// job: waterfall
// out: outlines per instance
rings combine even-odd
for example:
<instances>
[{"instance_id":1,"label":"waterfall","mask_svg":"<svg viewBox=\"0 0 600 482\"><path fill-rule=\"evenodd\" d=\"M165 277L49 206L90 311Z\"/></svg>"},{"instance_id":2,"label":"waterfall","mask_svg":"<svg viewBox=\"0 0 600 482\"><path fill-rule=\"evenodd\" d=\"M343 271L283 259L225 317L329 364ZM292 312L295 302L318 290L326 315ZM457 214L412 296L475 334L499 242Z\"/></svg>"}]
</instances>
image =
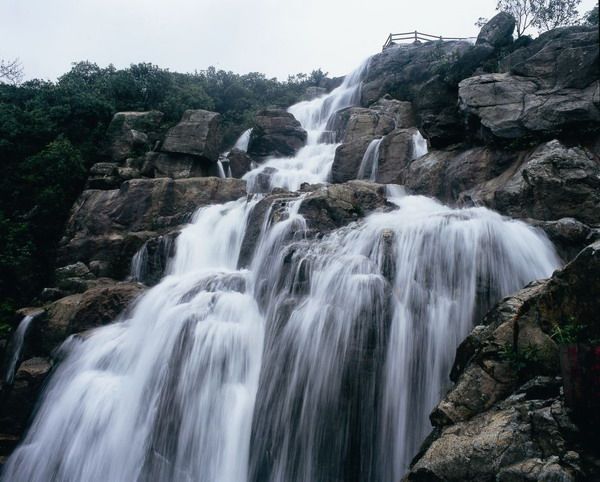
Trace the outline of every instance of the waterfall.
<instances>
[{"instance_id":1,"label":"waterfall","mask_svg":"<svg viewBox=\"0 0 600 482\"><path fill-rule=\"evenodd\" d=\"M27 333L32 322L35 317L34 315L26 315L20 322L12 337L8 346L7 355L5 359L5 370L3 378L3 381L8 384L12 384L17 367L21 359Z\"/></svg>"},{"instance_id":2,"label":"waterfall","mask_svg":"<svg viewBox=\"0 0 600 482\"><path fill-rule=\"evenodd\" d=\"M425 155L428 153L428 149L427 142L418 129L417 132L413 135L412 139L413 143L413 154L411 158L416 159Z\"/></svg>"},{"instance_id":3,"label":"waterfall","mask_svg":"<svg viewBox=\"0 0 600 482\"><path fill-rule=\"evenodd\" d=\"M219 159L217 162L218 173L220 178L226 178L227 176L224 169L222 161Z\"/></svg>"},{"instance_id":4,"label":"waterfall","mask_svg":"<svg viewBox=\"0 0 600 482\"><path fill-rule=\"evenodd\" d=\"M247 151L251 133L253 129L247 129L239 137L233 147L243 151Z\"/></svg>"},{"instance_id":5,"label":"waterfall","mask_svg":"<svg viewBox=\"0 0 600 482\"><path fill-rule=\"evenodd\" d=\"M540 231L482 208L452 209L426 197L406 195L400 186L388 186L390 207L320 237L312 236L301 211L305 194L290 193L267 210L249 269L238 269L238 260L249 216L260 197L200 208L175 241L175 253L161 282L139 298L127 316L84 337L71 336L60 348L61 360L48 383L27 436L6 463L2 480L13 482L84 481L223 482L398 481L430 428L427 416L449 385L448 377L455 351L481 313L531 280L549 276L560 264L552 245ZM304 182L326 181L337 145L318 142L332 112L357 102L365 63L330 94L289 108L309 133L307 145L293 158L271 159L245 176L251 190L261 175L269 175L269 186L296 189Z\"/></svg>"},{"instance_id":6,"label":"waterfall","mask_svg":"<svg viewBox=\"0 0 600 482\"><path fill-rule=\"evenodd\" d=\"M371 141L366 150L361 161L357 175L357 179L368 179L372 181L376 180L378 165L380 144L383 138L379 138ZM367 177L367 170L369 174Z\"/></svg>"},{"instance_id":7,"label":"waterfall","mask_svg":"<svg viewBox=\"0 0 600 482\"><path fill-rule=\"evenodd\" d=\"M338 144L322 143L320 139L332 114L339 110L359 103L361 80L368 67L368 60L361 64L359 68L345 78L341 85L328 94L309 101L301 102L292 106L288 110L301 124L307 132L307 144L292 158L270 158L242 178L247 181L249 193L260 191L261 178L268 177L268 190L279 187L294 191L298 189L302 183L316 184L325 182L329 175Z\"/></svg>"}]
</instances>

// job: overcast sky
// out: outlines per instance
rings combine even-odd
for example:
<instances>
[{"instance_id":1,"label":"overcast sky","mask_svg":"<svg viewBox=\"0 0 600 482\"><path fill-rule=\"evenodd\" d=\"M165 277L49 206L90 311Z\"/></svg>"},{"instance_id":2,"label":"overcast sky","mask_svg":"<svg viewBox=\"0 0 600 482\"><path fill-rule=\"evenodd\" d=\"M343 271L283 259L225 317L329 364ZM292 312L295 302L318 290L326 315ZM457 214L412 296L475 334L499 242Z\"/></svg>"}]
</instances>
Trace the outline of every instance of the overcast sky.
<instances>
[{"instance_id":1,"label":"overcast sky","mask_svg":"<svg viewBox=\"0 0 600 482\"><path fill-rule=\"evenodd\" d=\"M104 67L110 63L125 68L131 63L150 62L174 71L189 72L211 66L240 73L256 71L284 79L290 74L310 71L319 67L333 75L342 75L357 67L361 60L379 51L388 33L415 30L444 36L473 36L478 33L474 23L479 16L488 17L494 16L496 0L0 0L0 59L21 58L27 79L35 77L53 79L69 70L71 62L88 59ZM588 11L596 4L596 0L583 0L580 12Z\"/></svg>"}]
</instances>

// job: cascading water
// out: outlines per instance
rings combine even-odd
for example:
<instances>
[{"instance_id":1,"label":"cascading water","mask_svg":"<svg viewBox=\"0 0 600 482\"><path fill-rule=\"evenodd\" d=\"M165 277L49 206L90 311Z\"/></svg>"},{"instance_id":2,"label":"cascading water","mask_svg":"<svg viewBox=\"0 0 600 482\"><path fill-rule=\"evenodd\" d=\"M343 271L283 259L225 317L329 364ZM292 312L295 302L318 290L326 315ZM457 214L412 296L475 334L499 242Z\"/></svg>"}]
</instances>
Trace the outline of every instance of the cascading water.
<instances>
[{"instance_id":1,"label":"cascading water","mask_svg":"<svg viewBox=\"0 0 600 482\"><path fill-rule=\"evenodd\" d=\"M378 166L379 150L382 138L371 140L366 150L361 161L357 175L357 179L368 179L372 181L376 180Z\"/></svg>"},{"instance_id":2,"label":"cascading water","mask_svg":"<svg viewBox=\"0 0 600 482\"><path fill-rule=\"evenodd\" d=\"M293 191L297 190L302 183L321 183L326 181L329 175L338 144L320 142L326 128L327 122L333 113L343 108L357 104L360 99L360 85L362 77L368 66L368 59L355 71L344 79L341 85L328 94L309 101L301 102L292 106L288 110L300 123L307 132L307 144L292 158L273 158L269 159L256 169L246 174L243 179L247 180L249 193L258 191L259 179L267 173L269 178L269 188L281 187Z\"/></svg>"},{"instance_id":3,"label":"cascading water","mask_svg":"<svg viewBox=\"0 0 600 482\"><path fill-rule=\"evenodd\" d=\"M8 351L5 363L5 371L3 377L3 381L8 384L12 384L16 370L22 354L27 334L32 322L36 316L33 315L26 315L21 321L17 327L8 346Z\"/></svg>"},{"instance_id":4,"label":"cascading water","mask_svg":"<svg viewBox=\"0 0 600 482\"><path fill-rule=\"evenodd\" d=\"M303 197L293 194L267 213L249 271L238 269L237 262L248 217L257 198L202 208L177 238L175 254L162 281L138 300L128 318L98 329L87 337L70 337L61 348L62 359L50 381L27 437L5 465L4 482L60 482L209 481L224 482L397 481L430 428L427 416L448 385L448 375L457 344L464 338L478 315L496 301L534 279L548 276L560 263L548 239L522 222L507 220L485 208L451 209L425 197L404 195L399 187L388 187L396 209L376 213L318 239L311 238L301 211ZM336 145L319 142L331 113L357 102L363 66L330 95L289 108L308 132L309 143L292 159L272 159L246 176L250 188L267 166L276 169L270 184L295 189L302 183L326 181Z\"/></svg>"},{"instance_id":5,"label":"cascading water","mask_svg":"<svg viewBox=\"0 0 600 482\"><path fill-rule=\"evenodd\" d=\"M233 147L243 151L247 151L252 130L253 129L247 129L239 137Z\"/></svg>"}]
</instances>

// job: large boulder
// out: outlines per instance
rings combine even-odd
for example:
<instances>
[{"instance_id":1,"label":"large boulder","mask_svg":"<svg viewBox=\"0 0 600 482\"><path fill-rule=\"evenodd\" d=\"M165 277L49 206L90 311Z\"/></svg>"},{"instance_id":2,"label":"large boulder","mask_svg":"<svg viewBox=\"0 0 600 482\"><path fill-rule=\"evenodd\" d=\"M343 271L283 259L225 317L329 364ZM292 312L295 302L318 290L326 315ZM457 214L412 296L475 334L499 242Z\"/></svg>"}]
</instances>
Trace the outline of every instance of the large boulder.
<instances>
[{"instance_id":1,"label":"large boulder","mask_svg":"<svg viewBox=\"0 0 600 482\"><path fill-rule=\"evenodd\" d=\"M393 116L379 110L368 108L354 107L350 107L338 111L334 113L328 122L327 131L332 132L333 142L351 143L361 139L367 138L371 139L385 135L395 129L396 123Z\"/></svg>"},{"instance_id":2,"label":"large boulder","mask_svg":"<svg viewBox=\"0 0 600 482\"><path fill-rule=\"evenodd\" d=\"M600 334L600 324L596 321L600 303L597 293L600 288L600 242L595 242L586 248L570 263L547 280L536 282L502 301L488 314L484 320L459 347L451 376L455 384L430 416L435 430L415 460L406 480L440 480L448 481L471 480L573 480L579 469L571 464L579 459L578 453L568 454L568 441L577 431L568 420L555 378L559 373L559 350L553 335L558 328L574 322L588 339L597 339ZM549 470L555 478L539 479L534 475ZM532 476L526 477L528 467Z\"/></svg>"},{"instance_id":3,"label":"large boulder","mask_svg":"<svg viewBox=\"0 0 600 482\"><path fill-rule=\"evenodd\" d=\"M108 127L106 135L108 150L111 161L118 163L124 162L127 158L137 156L147 151L158 138L163 114L158 111L147 111L145 112L120 112L115 114Z\"/></svg>"},{"instance_id":4,"label":"large boulder","mask_svg":"<svg viewBox=\"0 0 600 482\"><path fill-rule=\"evenodd\" d=\"M584 148L576 147L568 147L555 140L541 145L531 153L512 175L508 172L484 185L470 196L503 213L517 217L527 217L542 220L556 220L566 217L571 217L583 222L593 224L600 223L600 160Z\"/></svg>"},{"instance_id":5,"label":"large boulder","mask_svg":"<svg viewBox=\"0 0 600 482\"><path fill-rule=\"evenodd\" d=\"M490 137L498 141L511 142L526 142L532 139L545 139L560 135L577 136L582 137L591 132L599 132L600 116L598 93L600 86L598 30L574 27L554 30L544 34L527 46L517 50L502 61L501 66L502 73L485 74L463 80L459 85L459 105L474 136L486 139Z\"/></svg>"},{"instance_id":6,"label":"large boulder","mask_svg":"<svg viewBox=\"0 0 600 482\"><path fill-rule=\"evenodd\" d=\"M247 152L251 156L257 158L264 158L269 156L284 157L293 156L299 149L305 145L307 137L306 132L292 114L280 109L266 109L261 111L256 115L254 124L251 133Z\"/></svg>"},{"instance_id":7,"label":"large boulder","mask_svg":"<svg viewBox=\"0 0 600 482\"><path fill-rule=\"evenodd\" d=\"M231 176L234 178L242 178L244 174L251 170L252 162L252 158L246 153L247 152L237 148L233 148L227 155L227 159L229 163L229 168L231 172Z\"/></svg>"},{"instance_id":8,"label":"large boulder","mask_svg":"<svg viewBox=\"0 0 600 482\"><path fill-rule=\"evenodd\" d=\"M146 240L174 229L188 221L192 213L198 208L209 204L226 202L240 198L246 194L244 181L211 177L173 180L168 178L152 179L136 179L124 182L118 190L85 190L73 206L58 253L58 265L62 266L82 261L90 267L97 266L96 274L121 279L129 274L129 264L134 254Z\"/></svg>"},{"instance_id":9,"label":"large boulder","mask_svg":"<svg viewBox=\"0 0 600 482\"><path fill-rule=\"evenodd\" d=\"M107 279L103 283L82 293L68 296L54 302L46 308L47 316L43 321L36 324L34 336L42 353L49 354L71 334L78 333L107 324L115 320L119 314L129 306L131 302L143 292L144 288L140 283L121 282L117 283Z\"/></svg>"},{"instance_id":10,"label":"large boulder","mask_svg":"<svg viewBox=\"0 0 600 482\"><path fill-rule=\"evenodd\" d=\"M483 26L477 38L476 43L477 45L486 44L496 48L503 47L512 43L513 39L513 33L515 26L515 18L510 14L506 12L501 12L496 15Z\"/></svg>"},{"instance_id":11,"label":"large boulder","mask_svg":"<svg viewBox=\"0 0 600 482\"><path fill-rule=\"evenodd\" d=\"M369 137L363 137L348 143L340 144L336 149L331 171L331 182L336 183L341 183L357 179L362 160L373 138Z\"/></svg>"},{"instance_id":12,"label":"large boulder","mask_svg":"<svg viewBox=\"0 0 600 482\"><path fill-rule=\"evenodd\" d=\"M45 357L33 357L22 362L17 368L13 383L10 387L5 387L0 402L0 441L5 443L0 444L0 456L9 455L27 426L36 403L42 390L43 384L52 367L51 360ZM8 441L10 445L6 446Z\"/></svg>"},{"instance_id":13,"label":"large boulder","mask_svg":"<svg viewBox=\"0 0 600 482\"><path fill-rule=\"evenodd\" d=\"M383 138L378 150L378 165L375 178L376 182L387 184L396 184L401 183L401 174L409 163L417 157L416 138L419 134L417 129L412 128L410 129L398 129Z\"/></svg>"},{"instance_id":14,"label":"large boulder","mask_svg":"<svg viewBox=\"0 0 600 482\"><path fill-rule=\"evenodd\" d=\"M220 114L204 110L186 110L183 115L181 121L175 126L168 131L162 145L161 150L168 153L196 156L208 162L217 162L223 138Z\"/></svg>"},{"instance_id":15,"label":"large boulder","mask_svg":"<svg viewBox=\"0 0 600 482\"><path fill-rule=\"evenodd\" d=\"M148 152L145 157L145 160L142 171L145 176L150 177L168 177L174 179L181 179L197 177L218 176L218 168L216 162L209 161L205 158L200 156L184 154L161 152Z\"/></svg>"}]
</instances>

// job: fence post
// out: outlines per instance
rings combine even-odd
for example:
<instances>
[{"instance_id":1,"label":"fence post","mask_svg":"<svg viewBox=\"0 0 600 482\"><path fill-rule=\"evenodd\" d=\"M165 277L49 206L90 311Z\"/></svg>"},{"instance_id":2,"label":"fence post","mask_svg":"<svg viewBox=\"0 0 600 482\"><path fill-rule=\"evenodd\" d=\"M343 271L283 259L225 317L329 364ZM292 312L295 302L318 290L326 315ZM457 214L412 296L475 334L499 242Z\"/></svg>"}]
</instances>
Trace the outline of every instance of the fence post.
<instances>
[{"instance_id":1,"label":"fence post","mask_svg":"<svg viewBox=\"0 0 600 482\"><path fill-rule=\"evenodd\" d=\"M418 41L418 33L416 29L414 32L415 43L416 42Z\"/></svg>"}]
</instances>

